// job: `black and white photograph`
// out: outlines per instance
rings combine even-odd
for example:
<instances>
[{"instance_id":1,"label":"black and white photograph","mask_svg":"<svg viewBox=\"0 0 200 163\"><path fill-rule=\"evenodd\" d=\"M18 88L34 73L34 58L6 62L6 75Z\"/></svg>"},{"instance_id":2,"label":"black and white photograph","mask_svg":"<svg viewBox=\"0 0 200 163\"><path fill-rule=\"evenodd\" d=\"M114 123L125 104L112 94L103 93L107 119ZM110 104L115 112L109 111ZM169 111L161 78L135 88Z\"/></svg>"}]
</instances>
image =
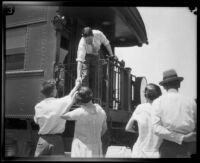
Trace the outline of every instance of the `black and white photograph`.
<instances>
[{"instance_id":1,"label":"black and white photograph","mask_svg":"<svg viewBox=\"0 0 200 163\"><path fill-rule=\"evenodd\" d=\"M139 6L131 5L90 6L72 5L65 3L22 1L3 1L2 32L2 109L2 124L1 128L2 134L2 160L35 161L89 161L93 160L102 161L131 161L170 158L198 158L197 149L197 27L198 6Z\"/></svg>"}]
</instances>

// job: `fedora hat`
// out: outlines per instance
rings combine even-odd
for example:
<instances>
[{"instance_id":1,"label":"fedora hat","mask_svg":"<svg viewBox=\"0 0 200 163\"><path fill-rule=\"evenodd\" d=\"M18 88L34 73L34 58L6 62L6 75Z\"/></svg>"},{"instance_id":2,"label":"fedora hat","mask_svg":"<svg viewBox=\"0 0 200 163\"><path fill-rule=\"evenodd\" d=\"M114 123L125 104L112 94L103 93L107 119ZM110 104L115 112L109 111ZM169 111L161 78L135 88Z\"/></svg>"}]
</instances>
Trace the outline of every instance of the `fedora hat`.
<instances>
[{"instance_id":1,"label":"fedora hat","mask_svg":"<svg viewBox=\"0 0 200 163\"><path fill-rule=\"evenodd\" d=\"M163 72L163 81L160 82L159 85L166 85L164 84L169 83L175 81L181 82L184 78L182 77L178 77L178 76L175 70L174 69L170 69Z\"/></svg>"}]
</instances>

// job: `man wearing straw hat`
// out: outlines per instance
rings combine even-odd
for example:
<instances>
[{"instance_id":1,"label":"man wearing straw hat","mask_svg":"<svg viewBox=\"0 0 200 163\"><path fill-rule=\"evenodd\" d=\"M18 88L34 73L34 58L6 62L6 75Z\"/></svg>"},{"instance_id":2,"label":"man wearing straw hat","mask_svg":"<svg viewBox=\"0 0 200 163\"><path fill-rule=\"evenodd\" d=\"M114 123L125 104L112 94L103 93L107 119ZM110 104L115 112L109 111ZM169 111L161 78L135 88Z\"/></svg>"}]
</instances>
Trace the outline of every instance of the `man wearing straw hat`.
<instances>
[{"instance_id":1,"label":"man wearing straw hat","mask_svg":"<svg viewBox=\"0 0 200 163\"><path fill-rule=\"evenodd\" d=\"M162 158L170 158L174 157L176 158L185 157L189 157L195 153L196 137L196 123L197 113L196 103L194 100L179 94L178 90L180 87L180 83L183 81L184 77L179 77L174 69L170 69L163 72L163 80L159 84L165 88L166 93L161 96L153 102L153 125L154 133L160 137L160 146L159 150Z\"/></svg>"}]
</instances>

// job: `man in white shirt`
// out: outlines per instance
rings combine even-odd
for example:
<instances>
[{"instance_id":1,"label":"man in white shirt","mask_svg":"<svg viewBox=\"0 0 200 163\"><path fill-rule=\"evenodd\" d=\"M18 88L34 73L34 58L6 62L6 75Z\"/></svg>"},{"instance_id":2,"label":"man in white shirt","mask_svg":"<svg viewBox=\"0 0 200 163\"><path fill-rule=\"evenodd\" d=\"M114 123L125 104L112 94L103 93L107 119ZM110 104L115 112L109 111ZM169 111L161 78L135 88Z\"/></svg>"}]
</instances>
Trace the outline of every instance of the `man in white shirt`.
<instances>
[{"instance_id":1,"label":"man in white shirt","mask_svg":"<svg viewBox=\"0 0 200 163\"><path fill-rule=\"evenodd\" d=\"M66 120L65 120L60 117L65 111L67 106L71 104L71 101L73 96L76 92L80 85L80 81L76 81L76 83L75 87L71 90L70 94L65 96L61 98L55 98L57 93L56 84L57 83L53 80L48 80L44 82L42 86L41 93L43 93L45 97L45 99L38 103L35 107L35 114L34 119L35 123L39 125L39 133L38 131L39 138L34 157L38 157L42 155L64 155L64 145L62 137L62 136L63 131L64 133Z\"/></svg>"},{"instance_id":2,"label":"man in white shirt","mask_svg":"<svg viewBox=\"0 0 200 163\"><path fill-rule=\"evenodd\" d=\"M97 77L99 61L99 51L101 47L102 43L105 46L110 56L114 57L109 41L106 37L101 31L92 29L89 27L85 27L82 31L82 36L79 43L77 53L77 60L76 58L77 64L77 79L82 79L82 85L90 87L94 93L94 97L95 95L95 85L97 82Z\"/></svg>"},{"instance_id":3,"label":"man in white shirt","mask_svg":"<svg viewBox=\"0 0 200 163\"><path fill-rule=\"evenodd\" d=\"M189 157L195 153L196 139L196 126L197 112L196 103L194 100L184 96L178 93L178 89L180 88L180 83L183 79L183 77L179 77L174 69L171 69L163 72L163 80L158 84L162 85L167 92L161 96L153 102L153 125L154 133L160 137L160 141L164 140L163 141L160 147L160 153L161 157L165 158L169 158L176 157L176 158L183 157Z\"/></svg>"}]
</instances>

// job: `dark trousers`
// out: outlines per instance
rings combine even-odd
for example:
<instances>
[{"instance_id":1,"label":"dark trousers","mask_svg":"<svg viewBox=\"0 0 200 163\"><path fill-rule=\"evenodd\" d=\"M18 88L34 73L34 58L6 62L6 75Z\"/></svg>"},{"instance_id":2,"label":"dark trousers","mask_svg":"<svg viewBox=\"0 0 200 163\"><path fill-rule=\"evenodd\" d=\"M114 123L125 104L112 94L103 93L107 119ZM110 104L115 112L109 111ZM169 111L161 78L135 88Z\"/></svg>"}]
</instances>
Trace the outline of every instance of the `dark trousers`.
<instances>
[{"instance_id":1,"label":"dark trousers","mask_svg":"<svg viewBox=\"0 0 200 163\"><path fill-rule=\"evenodd\" d=\"M94 97L98 96L97 95L97 93L98 89L97 91L98 79L98 70L99 60L99 56L98 56L91 54L86 54L85 60L87 60L83 63L82 68L82 74L81 72L82 78L82 86L86 86L92 89Z\"/></svg>"},{"instance_id":2,"label":"dark trousers","mask_svg":"<svg viewBox=\"0 0 200 163\"><path fill-rule=\"evenodd\" d=\"M192 154L195 154L196 152L196 142L190 142L192 143L186 142L184 142L180 145L176 143L166 140L164 140L160 147L159 151L160 153L161 158L190 158Z\"/></svg>"},{"instance_id":3,"label":"dark trousers","mask_svg":"<svg viewBox=\"0 0 200 163\"><path fill-rule=\"evenodd\" d=\"M64 155L64 143L61 135L40 135L37 145L35 152L35 153L34 157L38 157L44 155Z\"/></svg>"}]
</instances>

